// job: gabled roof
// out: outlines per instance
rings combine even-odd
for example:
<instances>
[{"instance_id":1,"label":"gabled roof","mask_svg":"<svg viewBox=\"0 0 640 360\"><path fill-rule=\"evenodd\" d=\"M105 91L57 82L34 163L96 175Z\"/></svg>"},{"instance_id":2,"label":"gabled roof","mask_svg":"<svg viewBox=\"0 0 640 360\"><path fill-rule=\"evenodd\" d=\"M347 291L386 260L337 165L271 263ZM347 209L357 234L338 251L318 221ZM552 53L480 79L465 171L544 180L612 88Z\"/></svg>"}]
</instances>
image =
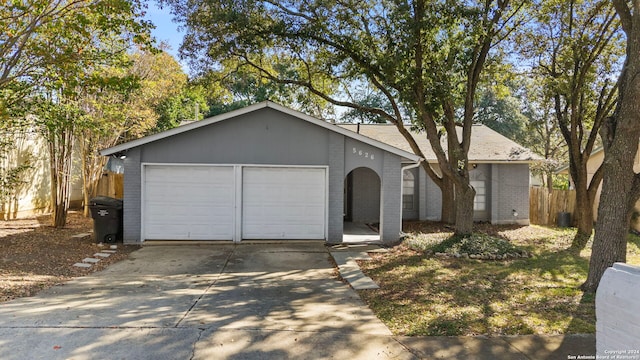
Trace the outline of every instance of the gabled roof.
<instances>
[{"instance_id":1,"label":"gabled roof","mask_svg":"<svg viewBox=\"0 0 640 360\"><path fill-rule=\"evenodd\" d=\"M470 161L477 163L517 162L522 163L530 163L536 161L542 160L542 158L530 150L509 139L484 125L474 125L472 130L470 147L468 156ZM386 124L359 124L359 134L363 135L406 151L411 151L410 146L394 125ZM411 133L424 155L427 162L436 162L437 159L427 138L425 133L412 130L410 126L406 126L407 130ZM358 132L358 125L354 124L341 124L340 127L354 132ZM446 152L446 139L443 135L442 141L443 147ZM460 135L462 129L458 129Z\"/></svg>"},{"instance_id":2,"label":"gabled roof","mask_svg":"<svg viewBox=\"0 0 640 360\"><path fill-rule=\"evenodd\" d=\"M357 133L336 125L329 123L308 115L269 101L265 101L247 107L222 114L199 121L190 123L162 132L148 136L109 148L101 150L100 154L104 156L112 155L133 148L176 135L230 119L266 108L270 108L295 117L299 119L362 142L377 148L384 150L402 157L411 161L417 162L421 159L410 150L406 150Z\"/></svg>"}]
</instances>

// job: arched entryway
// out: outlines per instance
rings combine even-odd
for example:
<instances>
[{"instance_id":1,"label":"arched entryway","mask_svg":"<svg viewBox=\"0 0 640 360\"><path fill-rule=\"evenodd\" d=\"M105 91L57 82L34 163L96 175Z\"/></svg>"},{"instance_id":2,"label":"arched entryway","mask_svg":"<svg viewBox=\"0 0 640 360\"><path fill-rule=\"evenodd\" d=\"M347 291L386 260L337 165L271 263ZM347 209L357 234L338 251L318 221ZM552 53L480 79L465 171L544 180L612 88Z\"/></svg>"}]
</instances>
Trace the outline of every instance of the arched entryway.
<instances>
[{"instance_id":1,"label":"arched entryway","mask_svg":"<svg viewBox=\"0 0 640 360\"><path fill-rule=\"evenodd\" d=\"M376 229L379 229L380 220L381 190L381 182L380 178L376 172L369 168L363 167L358 167L347 174L344 181L344 231L343 242L366 242L379 241L380 237Z\"/></svg>"}]
</instances>

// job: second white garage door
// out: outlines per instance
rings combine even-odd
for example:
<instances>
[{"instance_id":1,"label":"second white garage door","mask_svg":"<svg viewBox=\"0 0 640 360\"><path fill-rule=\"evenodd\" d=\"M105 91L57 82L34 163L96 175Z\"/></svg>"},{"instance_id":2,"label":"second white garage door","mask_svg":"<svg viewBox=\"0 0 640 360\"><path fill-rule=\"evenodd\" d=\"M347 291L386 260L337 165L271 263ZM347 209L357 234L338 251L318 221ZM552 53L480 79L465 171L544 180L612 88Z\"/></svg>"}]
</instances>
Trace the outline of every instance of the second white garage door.
<instances>
[{"instance_id":1,"label":"second white garage door","mask_svg":"<svg viewBox=\"0 0 640 360\"><path fill-rule=\"evenodd\" d=\"M321 168L244 167L243 171L242 202L242 239L325 239L326 177L326 170Z\"/></svg>"}]
</instances>

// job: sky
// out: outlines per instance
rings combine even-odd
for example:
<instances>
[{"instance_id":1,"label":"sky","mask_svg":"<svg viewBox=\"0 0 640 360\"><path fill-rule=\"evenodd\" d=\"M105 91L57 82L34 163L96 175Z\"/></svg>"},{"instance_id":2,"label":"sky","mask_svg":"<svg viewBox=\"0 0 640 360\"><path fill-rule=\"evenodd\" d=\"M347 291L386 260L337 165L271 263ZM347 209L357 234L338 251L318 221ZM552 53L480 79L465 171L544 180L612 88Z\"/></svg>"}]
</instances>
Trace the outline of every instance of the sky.
<instances>
[{"instance_id":1,"label":"sky","mask_svg":"<svg viewBox=\"0 0 640 360\"><path fill-rule=\"evenodd\" d=\"M181 64L186 73L188 69L186 62L179 59L178 52L184 33L178 30L178 24L174 23L168 6L166 5L161 9L154 0L149 0L145 18L147 20L149 20L157 27L152 30L152 34L156 39L158 44L163 41L171 47L166 51L175 57Z\"/></svg>"}]
</instances>

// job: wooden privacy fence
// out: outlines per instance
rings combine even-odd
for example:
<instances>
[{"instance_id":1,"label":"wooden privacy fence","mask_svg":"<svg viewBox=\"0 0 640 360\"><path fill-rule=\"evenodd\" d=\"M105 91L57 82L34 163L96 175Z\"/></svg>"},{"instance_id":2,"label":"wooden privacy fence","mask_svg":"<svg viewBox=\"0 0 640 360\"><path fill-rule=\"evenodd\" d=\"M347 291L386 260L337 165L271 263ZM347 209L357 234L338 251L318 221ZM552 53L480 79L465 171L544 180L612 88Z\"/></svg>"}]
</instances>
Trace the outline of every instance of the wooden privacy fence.
<instances>
[{"instance_id":1,"label":"wooden privacy fence","mask_svg":"<svg viewBox=\"0 0 640 360\"><path fill-rule=\"evenodd\" d=\"M530 187L530 210L529 215L531 224L540 225L557 225L557 216L559 212L567 212L572 214L571 218L572 224L576 200L576 195L574 190L559 190L555 189L550 192L547 188L539 187Z\"/></svg>"},{"instance_id":2,"label":"wooden privacy fence","mask_svg":"<svg viewBox=\"0 0 640 360\"><path fill-rule=\"evenodd\" d=\"M123 198L123 186L124 174L113 173L111 172L105 172L102 176L98 183L97 192L97 196L107 196L116 198L121 199Z\"/></svg>"}]
</instances>

